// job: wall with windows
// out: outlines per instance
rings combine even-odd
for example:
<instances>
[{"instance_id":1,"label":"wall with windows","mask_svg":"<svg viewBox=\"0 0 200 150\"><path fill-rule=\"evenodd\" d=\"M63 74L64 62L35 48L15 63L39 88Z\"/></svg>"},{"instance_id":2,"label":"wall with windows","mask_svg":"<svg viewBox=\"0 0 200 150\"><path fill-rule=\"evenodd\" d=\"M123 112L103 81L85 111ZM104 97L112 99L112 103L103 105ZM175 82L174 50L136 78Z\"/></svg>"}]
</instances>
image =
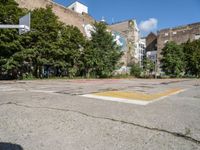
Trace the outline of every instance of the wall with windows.
<instances>
[{"instance_id":1,"label":"wall with windows","mask_svg":"<svg viewBox=\"0 0 200 150\"><path fill-rule=\"evenodd\" d=\"M146 42L145 38L141 38L137 44L137 47L135 52L135 56L137 59L140 66L141 68L143 65L143 59L145 55L146 49Z\"/></svg>"}]
</instances>

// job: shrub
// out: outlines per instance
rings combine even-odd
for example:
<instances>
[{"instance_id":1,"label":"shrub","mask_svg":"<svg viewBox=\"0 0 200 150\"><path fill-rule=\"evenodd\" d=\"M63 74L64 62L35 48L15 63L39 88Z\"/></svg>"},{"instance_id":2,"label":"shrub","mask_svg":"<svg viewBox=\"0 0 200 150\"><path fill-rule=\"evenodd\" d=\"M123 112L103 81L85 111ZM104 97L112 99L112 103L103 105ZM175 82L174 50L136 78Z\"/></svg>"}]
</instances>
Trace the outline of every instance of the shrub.
<instances>
[{"instance_id":1,"label":"shrub","mask_svg":"<svg viewBox=\"0 0 200 150\"><path fill-rule=\"evenodd\" d=\"M142 70L142 68L138 65L140 64L133 64L131 67L130 74L135 77L140 77Z\"/></svg>"}]
</instances>

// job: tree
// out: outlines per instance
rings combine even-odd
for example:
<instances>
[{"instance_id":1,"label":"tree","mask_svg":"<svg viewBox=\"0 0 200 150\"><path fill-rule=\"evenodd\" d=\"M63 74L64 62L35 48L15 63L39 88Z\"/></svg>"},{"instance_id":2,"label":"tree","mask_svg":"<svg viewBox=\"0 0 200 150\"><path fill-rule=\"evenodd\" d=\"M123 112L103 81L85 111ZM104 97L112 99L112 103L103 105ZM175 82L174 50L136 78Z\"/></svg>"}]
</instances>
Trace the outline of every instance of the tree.
<instances>
[{"instance_id":1,"label":"tree","mask_svg":"<svg viewBox=\"0 0 200 150\"><path fill-rule=\"evenodd\" d=\"M135 77L140 77L141 75L142 69L139 64L132 64L131 67L130 74Z\"/></svg>"},{"instance_id":2,"label":"tree","mask_svg":"<svg viewBox=\"0 0 200 150\"><path fill-rule=\"evenodd\" d=\"M58 48L56 44L58 40L58 36L59 32L62 28L63 25L58 21L58 17L53 13L51 7L47 7L45 10L45 8L41 8L33 10L31 14L32 20L31 19L31 24L32 32L29 33L23 36L22 37L21 42L24 48L22 56L24 56L24 60L27 62L31 63L33 67L33 73L35 77L42 77L44 65L48 66L52 66L54 67L59 64L60 57L63 55L62 51Z\"/></svg>"},{"instance_id":3,"label":"tree","mask_svg":"<svg viewBox=\"0 0 200 150\"><path fill-rule=\"evenodd\" d=\"M163 70L167 75L174 76L176 77L181 76L182 73L184 73L185 64L184 61L184 55L182 46L178 45L174 42L168 42L163 49L161 55L162 53L162 61L161 59L162 66L161 66Z\"/></svg>"},{"instance_id":4,"label":"tree","mask_svg":"<svg viewBox=\"0 0 200 150\"><path fill-rule=\"evenodd\" d=\"M1 56L8 56L3 65L6 70L12 69L17 70L18 74L22 76L24 74L32 74L36 77L43 77L46 70L49 76L49 70L55 70L52 73L57 76L62 74L62 72L66 72L70 76L75 76L77 73L81 65L83 66L80 60L81 52L85 42L85 38L77 27L70 26L66 26L58 20L58 18L53 12L51 7L35 9L31 13L31 32L20 36L18 36L18 33L14 34L17 38L16 37L16 42L5 33L5 38L9 38L10 42L14 49L12 53L8 55L7 53L12 50L9 46L8 51L0 51L4 55L0 55ZM4 40L0 46L4 45L7 44ZM9 34L13 37L13 33ZM4 61L1 59L1 63ZM16 45L20 45L17 47Z\"/></svg>"},{"instance_id":5,"label":"tree","mask_svg":"<svg viewBox=\"0 0 200 150\"><path fill-rule=\"evenodd\" d=\"M92 45L91 41L86 41L86 43L82 57L83 66L82 71L82 75L87 77L88 78L92 76L93 77L97 76L96 75L96 72L98 65L97 59L98 53L94 47L92 47Z\"/></svg>"},{"instance_id":6,"label":"tree","mask_svg":"<svg viewBox=\"0 0 200 150\"><path fill-rule=\"evenodd\" d=\"M1 77L5 75L4 74L10 75L11 78L16 78L16 73L17 71L15 67L17 62L12 62L14 61L9 60L15 53L20 51L22 50L22 46L19 40L18 30L16 29L0 29L0 75ZM19 8L18 9L18 4L13 0L3 0L1 1L0 2L0 24L18 24L18 22L19 18L25 14L25 12L23 9Z\"/></svg>"},{"instance_id":7,"label":"tree","mask_svg":"<svg viewBox=\"0 0 200 150\"><path fill-rule=\"evenodd\" d=\"M111 76L113 72L116 68L116 65L121 57L122 53L120 52L119 48L114 40L112 35L111 33L107 31L107 28L104 22L96 23L98 22L94 23L94 28L96 30L92 32L92 38L90 42L89 43L90 47L85 50L85 58L86 62L85 66L87 73L91 74L91 70L96 76L102 77L106 77Z\"/></svg>"},{"instance_id":8,"label":"tree","mask_svg":"<svg viewBox=\"0 0 200 150\"><path fill-rule=\"evenodd\" d=\"M65 66L67 67L67 71L69 76L72 77L80 75L81 69L83 69L84 65L83 63L82 56L84 52L86 39L78 28L73 26L66 26L61 30L61 34L57 44L60 50L61 49L63 53L62 58L65 62Z\"/></svg>"},{"instance_id":9,"label":"tree","mask_svg":"<svg viewBox=\"0 0 200 150\"><path fill-rule=\"evenodd\" d=\"M107 31L106 25L103 23L95 23L95 32L92 32L92 40L87 40L78 28L73 26L66 26L58 20L58 17L53 13L52 9L49 5L47 8L40 8L36 9L31 12L31 32L19 36L17 30L0 30L0 74L11 74L18 78L24 76L24 74L29 74L38 77L48 76L50 71L53 76L67 75L71 77L82 75L92 75L100 77L104 77L111 76L116 67L116 65L122 54L113 39L111 33ZM7 19L8 21L3 23L11 23L16 24L19 17L28 12L19 8L13 0L5 0L0 2L0 6L5 12L0 11L4 19L0 19L1 23ZM11 8L15 12L10 16L9 12Z\"/></svg>"},{"instance_id":10,"label":"tree","mask_svg":"<svg viewBox=\"0 0 200 150\"><path fill-rule=\"evenodd\" d=\"M146 57L145 57L143 61L143 71L145 72L145 76L150 76L148 75L152 74L153 71L155 71L155 63L150 59Z\"/></svg>"},{"instance_id":11,"label":"tree","mask_svg":"<svg viewBox=\"0 0 200 150\"><path fill-rule=\"evenodd\" d=\"M189 41L183 44L185 56L186 69L186 73L189 75L195 75L196 77L200 77L200 40L198 40L191 42Z\"/></svg>"}]
</instances>

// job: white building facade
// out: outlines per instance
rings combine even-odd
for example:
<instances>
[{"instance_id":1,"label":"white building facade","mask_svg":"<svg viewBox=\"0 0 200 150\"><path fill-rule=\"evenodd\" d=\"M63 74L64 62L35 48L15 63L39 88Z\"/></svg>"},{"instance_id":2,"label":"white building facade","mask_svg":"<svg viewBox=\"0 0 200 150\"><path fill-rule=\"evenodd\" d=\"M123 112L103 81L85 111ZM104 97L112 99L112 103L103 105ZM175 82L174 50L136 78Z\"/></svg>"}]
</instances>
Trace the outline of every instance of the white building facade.
<instances>
[{"instance_id":1,"label":"white building facade","mask_svg":"<svg viewBox=\"0 0 200 150\"><path fill-rule=\"evenodd\" d=\"M144 38L140 38L138 42L136 43L135 58L137 59L138 63L140 66L141 67L143 67L143 61L146 51L146 39Z\"/></svg>"},{"instance_id":2,"label":"white building facade","mask_svg":"<svg viewBox=\"0 0 200 150\"><path fill-rule=\"evenodd\" d=\"M68 6L68 8L80 14L84 13L88 14L88 7L85 5L77 1Z\"/></svg>"},{"instance_id":3,"label":"white building facade","mask_svg":"<svg viewBox=\"0 0 200 150\"><path fill-rule=\"evenodd\" d=\"M148 58L155 63L156 63L157 57L157 51L148 51L146 54L147 59Z\"/></svg>"}]
</instances>

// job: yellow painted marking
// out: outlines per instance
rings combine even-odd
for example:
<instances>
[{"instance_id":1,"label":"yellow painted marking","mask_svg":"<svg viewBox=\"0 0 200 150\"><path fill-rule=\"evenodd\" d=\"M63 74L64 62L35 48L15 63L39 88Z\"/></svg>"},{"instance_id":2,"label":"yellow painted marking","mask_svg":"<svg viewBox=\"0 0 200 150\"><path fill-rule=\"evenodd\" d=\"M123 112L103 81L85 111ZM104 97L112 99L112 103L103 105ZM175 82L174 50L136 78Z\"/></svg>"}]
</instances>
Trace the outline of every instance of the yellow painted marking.
<instances>
[{"instance_id":1,"label":"yellow painted marking","mask_svg":"<svg viewBox=\"0 0 200 150\"><path fill-rule=\"evenodd\" d=\"M130 92L116 91L112 91L97 93L93 95L100 96L104 96L111 97L120 98L132 100L139 100L146 101L150 101L163 97L171 95L182 91L182 89L178 89L179 88L175 89L170 89L165 91L165 92L153 94L147 94L139 92Z\"/></svg>"}]
</instances>

